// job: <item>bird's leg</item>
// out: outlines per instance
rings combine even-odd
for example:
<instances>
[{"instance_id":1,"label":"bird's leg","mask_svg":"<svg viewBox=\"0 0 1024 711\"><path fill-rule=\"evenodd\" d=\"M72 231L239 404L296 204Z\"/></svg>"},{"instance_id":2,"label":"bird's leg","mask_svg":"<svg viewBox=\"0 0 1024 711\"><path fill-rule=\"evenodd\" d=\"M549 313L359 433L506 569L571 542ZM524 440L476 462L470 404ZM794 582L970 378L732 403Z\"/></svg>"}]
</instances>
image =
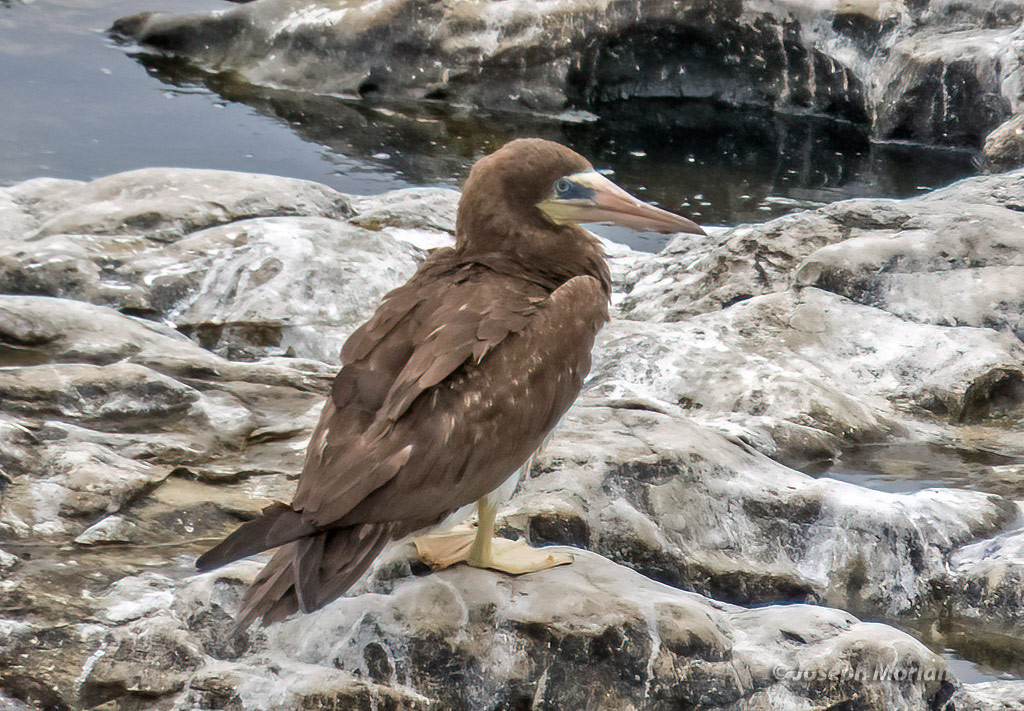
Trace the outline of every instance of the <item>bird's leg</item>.
<instances>
[{"instance_id":1,"label":"bird's leg","mask_svg":"<svg viewBox=\"0 0 1024 711\"><path fill-rule=\"evenodd\" d=\"M515 541L494 537L495 518L498 504L487 495L478 500L478 526L475 532L464 527L446 533L421 537L414 541L420 558L433 568L443 568L463 561L474 567L487 568L516 575L538 571L572 562L572 557L568 554L547 549L533 548L521 540Z\"/></svg>"}]
</instances>

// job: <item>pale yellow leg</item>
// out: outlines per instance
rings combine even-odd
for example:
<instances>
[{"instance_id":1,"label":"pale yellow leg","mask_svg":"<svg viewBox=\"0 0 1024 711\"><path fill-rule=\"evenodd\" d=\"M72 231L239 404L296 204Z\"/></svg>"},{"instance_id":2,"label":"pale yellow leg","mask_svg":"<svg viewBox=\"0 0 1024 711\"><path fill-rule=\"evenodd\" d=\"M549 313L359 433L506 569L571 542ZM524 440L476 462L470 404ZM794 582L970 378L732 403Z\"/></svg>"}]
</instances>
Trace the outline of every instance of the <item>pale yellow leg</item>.
<instances>
[{"instance_id":1,"label":"pale yellow leg","mask_svg":"<svg viewBox=\"0 0 1024 711\"><path fill-rule=\"evenodd\" d=\"M533 548L521 540L515 541L493 537L497 505L486 496L477 502L479 523L475 531L467 526L458 526L447 532L420 537L414 540L419 556L424 562L436 569L448 567L459 562L466 562L469 566L492 569L515 575L534 572L573 562L572 556L562 552Z\"/></svg>"}]
</instances>

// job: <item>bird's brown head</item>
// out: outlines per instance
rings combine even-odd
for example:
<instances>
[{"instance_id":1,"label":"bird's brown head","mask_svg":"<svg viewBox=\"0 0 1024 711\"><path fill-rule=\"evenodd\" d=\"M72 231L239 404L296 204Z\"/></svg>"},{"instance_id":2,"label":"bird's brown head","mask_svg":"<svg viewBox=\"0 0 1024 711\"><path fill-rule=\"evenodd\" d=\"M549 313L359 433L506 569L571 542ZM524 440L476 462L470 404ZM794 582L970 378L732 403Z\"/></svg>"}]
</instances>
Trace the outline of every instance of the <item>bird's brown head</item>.
<instances>
[{"instance_id":1,"label":"bird's brown head","mask_svg":"<svg viewBox=\"0 0 1024 711\"><path fill-rule=\"evenodd\" d=\"M571 149L551 141L530 138L513 140L497 151L477 161L464 185L459 207L457 226L457 249L465 255L500 253L511 256L528 268L555 271L566 279L582 274L593 274L607 283L607 268L599 242L589 233L576 226L581 223L611 223L635 229L668 233L685 232L703 234L701 228L689 220L637 200L596 171L586 159Z\"/></svg>"}]
</instances>

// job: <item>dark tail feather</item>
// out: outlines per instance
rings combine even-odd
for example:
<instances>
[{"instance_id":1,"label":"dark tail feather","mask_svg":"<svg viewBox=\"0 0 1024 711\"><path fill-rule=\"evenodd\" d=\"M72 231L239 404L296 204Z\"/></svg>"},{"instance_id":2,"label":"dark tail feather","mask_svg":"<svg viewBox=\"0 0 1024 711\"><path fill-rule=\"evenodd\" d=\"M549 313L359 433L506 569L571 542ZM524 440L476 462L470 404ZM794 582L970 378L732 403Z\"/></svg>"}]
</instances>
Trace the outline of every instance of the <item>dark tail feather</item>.
<instances>
[{"instance_id":1,"label":"dark tail feather","mask_svg":"<svg viewBox=\"0 0 1024 711\"><path fill-rule=\"evenodd\" d=\"M358 580L391 539L394 525L389 523L379 524L366 524L327 531L281 546L247 592L232 635L243 631L259 618L267 625L285 618L298 611L309 612L319 609L348 591Z\"/></svg>"},{"instance_id":2,"label":"dark tail feather","mask_svg":"<svg viewBox=\"0 0 1024 711\"><path fill-rule=\"evenodd\" d=\"M196 562L196 567L202 571L208 571L242 558L277 547L314 533L317 529L302 520L301 514L282 502L277 502L265 508L260 516L242 525L225 539L200 557Z\"/></svg>"}]
</instances>

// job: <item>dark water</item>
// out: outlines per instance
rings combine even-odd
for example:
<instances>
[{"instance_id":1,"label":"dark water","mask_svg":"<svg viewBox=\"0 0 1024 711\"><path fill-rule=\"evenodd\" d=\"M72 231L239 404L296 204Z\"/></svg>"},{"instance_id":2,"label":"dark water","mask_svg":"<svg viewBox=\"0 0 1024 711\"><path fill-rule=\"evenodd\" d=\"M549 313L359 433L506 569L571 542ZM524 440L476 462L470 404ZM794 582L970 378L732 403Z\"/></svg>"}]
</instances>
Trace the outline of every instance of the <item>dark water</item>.
<instances>
[{"instance_id":1,"label":"dark water","mask_svg":"<svg viewBox=\"0 0 1024 711\"><path fill-rule=\"evenodd\" d=\"M564 142L592 159L629 190L705 224L725 225L762 220L800 208L854 196L907 196L974 172L973 156L963 152L871 143L856 126L812 117L783 117L699 103L629 102L603 107L600 117L550 117L457 110L437 104L381 105L354 99L300 96L239 85L155 58L135 57L107 37L105 30L118 17L146 10L182 12L230 7L215 0L0 0L0 186L41 175L85 179L143 166L162 165L256 171L317 180L345 192L370 194L405 185L456 185L476 158L518 135L539 135ZM658 249L664 238L618 232L609 235L643 249Z\"/></svg>"},{"instance_id":2,"label":"dark water","mask_svg":"<svg viewBox=\"0 0 1024 711\"><path fill-rule=\"evenodd\" d=\"M168 86L152 76L140 64L108 39L106 31L115 18L153 8L182 12L230 6L214 0L39 0L29 3L11 0L0 7L0 186L43 175L84 180L124 170L159 165L257 171L321 180L347 192L375 193L407 184L386 167L339 154L303 140L281 121L263 116L249 107L224 101L205 88Z\"/></svg>"}]
</instances>

